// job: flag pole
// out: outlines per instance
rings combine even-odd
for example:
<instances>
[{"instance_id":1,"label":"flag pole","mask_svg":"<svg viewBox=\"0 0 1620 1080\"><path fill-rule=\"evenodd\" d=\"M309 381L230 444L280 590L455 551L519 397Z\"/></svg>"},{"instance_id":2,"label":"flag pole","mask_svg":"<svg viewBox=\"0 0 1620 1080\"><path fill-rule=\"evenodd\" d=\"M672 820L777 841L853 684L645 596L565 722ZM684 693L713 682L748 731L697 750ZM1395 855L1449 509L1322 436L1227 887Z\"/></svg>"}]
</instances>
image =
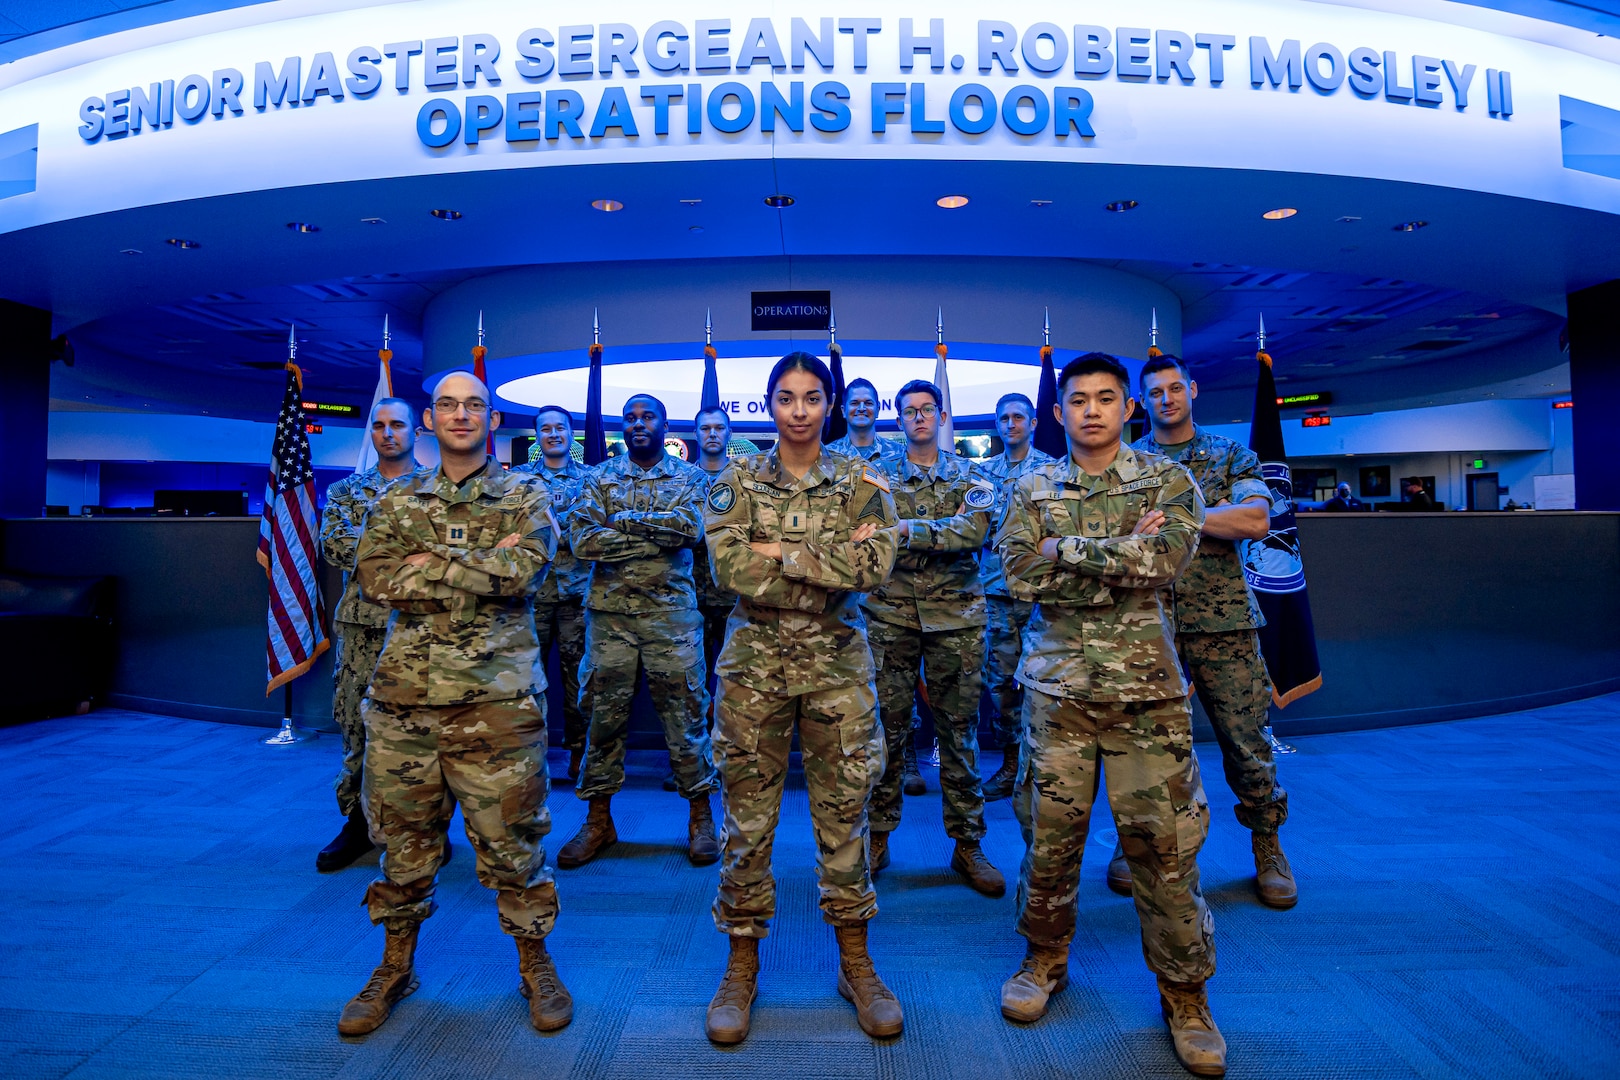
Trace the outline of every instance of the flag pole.
<instances>
[{"instance_id":1,"label":"flag pole","mask_svg":"<svg viewBox=\"0 0 1620 1080\"><path fill-rule=\"evenodd\" d=\"M294 745L317 738L318 734L314 732L299 732L293 727L292 682L290 678L283 686L283 716L279 730L274 734L261 740L262 745L279 746ZM296 361L297 347L295 324L289 323L288 352L287 367L297 373ZM302 383L300 375L299 382L301 387Z\"/></svg>"}]
</instances>

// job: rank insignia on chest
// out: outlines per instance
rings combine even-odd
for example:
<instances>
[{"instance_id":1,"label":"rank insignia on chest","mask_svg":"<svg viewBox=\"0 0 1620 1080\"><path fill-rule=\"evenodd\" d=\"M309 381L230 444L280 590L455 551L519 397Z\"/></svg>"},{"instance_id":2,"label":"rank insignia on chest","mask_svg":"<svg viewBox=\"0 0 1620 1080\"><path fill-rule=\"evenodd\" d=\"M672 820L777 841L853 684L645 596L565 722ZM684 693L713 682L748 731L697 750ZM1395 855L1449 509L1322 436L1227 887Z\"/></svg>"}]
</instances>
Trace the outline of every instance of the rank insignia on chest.
<instances>
[{"instance_id":1,"label":"rank insignia on chest","mask_svg":"<svg viewBox=\"0 0 1620 1080\"><path fill-rule=\"evenodd\" d=\"M802 511L793 510L785 512L784 517L783 529L784 533L795 534L802 533L806 530L805 515Z\"/></svg>"},{"instance_id":2,"label":"rank insignia on chest","mask_svg":"<svg viewBox=\"0 0 1620 1080\"><path fill-rule=\"evenodd\" d=\"M464 545L467 540L467 528L465 524L453 523L446 523L446 545L453 547Z\"/></svg>"},{"instance_id":3,"label":"rank insignia on chest","mask_svg":"<svg viewBox=\"0 0 1620 1080\"><path fill-rule=\"evenodd\" d=\"M561 507L566 505L568 501L565 490L558 489L552 492L552 501L555 507Z\"/></svg>"}]
</instances>

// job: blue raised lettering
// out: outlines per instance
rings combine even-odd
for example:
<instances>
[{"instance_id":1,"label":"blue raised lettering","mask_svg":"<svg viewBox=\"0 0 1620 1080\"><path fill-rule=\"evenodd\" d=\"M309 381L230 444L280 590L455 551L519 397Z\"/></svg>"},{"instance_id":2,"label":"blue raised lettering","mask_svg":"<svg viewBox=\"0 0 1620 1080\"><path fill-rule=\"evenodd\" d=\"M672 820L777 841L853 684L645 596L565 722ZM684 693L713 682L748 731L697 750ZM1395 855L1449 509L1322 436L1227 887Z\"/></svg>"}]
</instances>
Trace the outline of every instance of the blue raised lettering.
<instances>
[{"instance_id":1,"label":"blue raised lettering","mask_svg":"<svg viewBox=\"0 0 1620 1080\"><path fill-rule=\"evenodd\" d=\"M1195 47L1208 50L1209 78L1210 84L1218 86L1224 82L1224 53L1235 46L1236 39L1229 35L1205 34L1196 34L1195 39Z\"/></svg>"},{"instance_id":2,"label":"blue raised lettering","mask_svg":"<svg viewBox=\"0 0 1620 1080\"><path fill-rule=\"evenodd\" d=\"M1069 49L1069 40L1060 27L1050 22L1038 22L1031 25L1024 33L1020 47L1020 52L1026 66L1035 71L1050 74L1062 70L1068 61ZM1043 40L1050 44L1051 56L1043 55L1041 44Z\"/></svg>"},{"instance_id":3,"label":"blue raised lettering","mask_svg":"<svg viewBox=\"0 0 1620 1080\"><path fill-rule=\"evenodd\" d=\"M1017 31L1011 23L998 20L980 20L977 25L978 41L978 72L989 73L995 64L999 64L1003 73L1017 73L1019 68L1014 55L1016 51Z\"/></svg>"},{"instance_id":4,"label":"blue raised lettering","mask_svg":"<svg viewBox=\"0 0 1620 1080\"><path fill-rule=\"evenodd\" d=\"M81 104L79 111L81 126L77 132L85 142L95 142L103 133L105 102L101 97L92 96L85 99Z\"/></svg>"},{"instance_id":5,"label":"blue raised lettering","mask_svg":"<svg viewBox=\"0 0 1620 1080\"><path fill-rule=\"evenodd\" d=\"M1330 43L1318 42L1303 53L1304 74L1315 89L1325 94L1335 92L1346 78L1346 65L1344 55ZM1324 60L1328 62L1326 71L1321 67Z\"/></svg>"},{"instance_id":6,"label":"blue raised lettering","mask_svg":"<svg viewBox=\"0 0 1620 1080\"><path fill-rule=\"evenodd\" d=\"M994 94L984 84L968 83L957 88L950 99L949 114L952 126L966 134L983 134L993 126L996 118L996 100ZM970 100L976 103L981 111L977 119L969 119L965 108Z\"/></svg>"},{"instance_id":7,"label":"blue raised lettering","mask_svg":"<svg viewBox=\"0 0 1620 1080\"><path fill-rule=\"evenodd\" d=\"M1399 68L1397 62L1397 54L1392 51L1386 51L1382 54L1385 79L1384 93L1387 100L1403 103L1411 101L1413 97L1413 89L1409 86L1403 86L1400 82Z\"/></svg>"},{"instance_id":8,"label":"blue raised lettering","mask_svg":"<svg viewBox=\"0 0 1620 1080\"><path fill-rule=\"evenodd\" d=\"M301 58L297 56L285 57L279 72L274 71L270 63L262 61L256 63L254 82L254 108L262 112L270 103L280 108L283 103L296 104L301 84Z\"/></svg>"},{"instance_id":9,"label":"blue raised lettering","mask_svg":"<svg viewBox=\"0 0 1620 1080\"><path fill-rule=\"evenodd\" d=\"M1351 90L1359 95L1369 97L1377 95L1382 88L1383 80L1379 70L1381 63L1381 56L1377 51L1362 46L1351 51L1348 57L1348 78Z\"/></svg>"},{"instance_id":10,"label":"blue raised lettering","mask_svg":"<svg viewBox=\"0 0 1620 1080\"><path fill-rule=\"evenodd\" d=\"M155 83L150 85L150 93L138 86L134 86L129 89L129 110L130 130L132 133L141 131L143 123L155 128L159 126L160 116L161 86ZM237 112L241 111L239 106Z\"/></svg>"},{"instance_id":11,"label":"blue raised lettering","mask_svg":"<svg viewBox=\"0 0 1620 1080\"><path fill-rule=\"evenodd\" d=\"M460 133L461 123L460 111L454 103L444 98L434 98L425 103L418 112L416 123L419 140L425 145L435 149L445 147L456 140ZM435 123L442 121L444 125L443 130L437 133L433 130Z\"/></svg>"},{"instance_id":12,"label":"blue raised lettering","mask_svg":"<svg viewBox=\"0 0 1620 1080\"><path fill-rule=\"evenodd\" d=\"M423 42L419 40L389 43L384 45L382 51L384 56L395 59L395 71L394 86L397 91L405 92L409 90L410 57L422 53Z\"/></svg>"},{"instance_id":13,"label":"blue raised lettering","mask_svg":"<svg viewBox=\"0 0 1620 1080\"><path fill-rule=\"evenodd\" d=\"M239 99L240 92L245 84L241 72L231 68L213 71L212 110L214 116L220 117L227 106L235 115L241 115L244 111ZM158 85L153 85L154 97L161 98ZM151 121L155 127L158 121L155 116Z\"/></svg>"},{"instance_id":14,"label":"blue raised lettering","mask_svg":"<svg viewBox=\"0 0 1620 1080\"><path fill-rule=\"evenodd\" d=\"M490 95L472 95L467 97L465 104L466 118L464 128L464 142L470 146L479 144L483 132L492 130L501 125L505 113L500 100Z\"/></svg>"},{"instance_id":15,"label":"blue raised lettering","mask_svg":"<svg viewBox=\"0 0 1620 1080\"><path fill-rule=\"evenodd\" d=\"M1267 82L1274 88L1280 86L1285 79L1290 90L1297 90L1303 85L1303 76L1300 42L1296 39L1284 40L1275 56L1271 53L1268 40L1261 36L1251 36L1249 40L1250 54L1251 84L1257 88Z\"/></svg>"},{"instance_id":16,"label":"blue raised lettering","mask_svg":"<svg viewBox=\"0 0 1620 1080\"><path fill-rule=\"evenodd\" d=\"M193 123L200 119L208 110L210 102L210 81L201 75L191 74L180 80L176 90L176 110L183 121ZM296 83L292 89L296 95ZM195 99L191 100L192 93L196 95Z\"/></svg>"},{"instance_id":17,"label":"blue raised lettering","mask_svg":"<svg viewBox=\"0 0 1620 1080\"><path fill-rule=\"evenodd\" d=\"M1414 88L1414 100L1417 104L1429 106L1438 106L1444 99L1441 91L1443 66L1439 59L1415 54L1413 58Z\"/></svg>"},{"instance_id":18,"label":"blue raised lettering","mask_svg":"<svg viewBox=\"0 0 1620 1080\"><path fill-rule=\"evenodd\" d=\"M521 58L514 65L520 77L532 80L543 79L555 69L555 59L551 49L556 43L550 32L542 28L532 28L519 35L517 42L517 48Z\"/></svg>"},{"instance_id":19,"label":"blue raised lettering","mask_svg":"<svg viewBox=\"0 0 1620 1080\"><path fill-rule=\"evenodd\" d=\"M791 21L790 38L790 50L793 71L800 71L805 67L804 58L807 51L825 72L833 69L835 56L834 44L836 32L831 18L820 18L819 23L819 34L812 34L807 21L795 16Z\"/></svg>"},{"instance_id":20,"label":"blue raised lettering","mask_svg":"<svg viewBox=\"0 0 1620 1080\"><path fill-rule=\"evenodd\" d=\"M929 19L929 32L926 36L914 34L914 19L904 18L899 21L899 53L900 69L903 73L912 71L915 63L915 53L928 53L930 70L937 72L943 71L946 59L946 52L944 36L944 19Z\"/></svg>"},{"instance_id":21,"label":"blue raised lettering","mask_svg":"<svg viewBox=\"0 0 1620 1080\"><path fill-rule=\"evenodd\" d=\"M1146 28L1120 27L1116 31L1115 37L1118 54L1116 65L1116 75L1120 78L1150 78L1154 74L1150 63L1152 35Z\"/></svg>"},{"instance_id":22,"label":"blue raised lettering","mask_svg":"<svg viewBox=\"0 0 1620 1080\"><path fill-rule=\"evenodd\" d=\"M653 70L664 73L687 72L690 68L690 44L684 25L674 21L659 21L647 29L646 37L652 44L644 54ZM670 43L667 52L663 49L666 42Z\"/></svg>"},{"instance_id":23,"label":"blue raised lettering","mask_svg":"<svg viewBox=\"0 0 1620 1080\"><path fill-rule=\"evenodd\" d=\"M784 98L774 82L762 83L760 89L760 129L765 132L773 132L778 116L792 132L803 133L805 117L805 100L804 85L802 81L792 81L789 85L789 98Z\"/></svg>"},{"instance_id":24,"label":"blue raised lettering","mask_svg":"<svg viewBox=\"0 0 1620 1080\"><path fill-rule=\"evenodd\" d=\"M458 81L459 62L456 54L459 43L456 37L426 38L423 43L424 65L424 85L430 89L453 89Z\"/></svg>"},{"instance_id":25,"label":"blue raised lettering","mask_svg":"<svg viewBox=\"0 0 1620 1080\"><path fill-rule=\"evenodd\" d=\"M904 101L896 103L894 99L903 99L908 91L904 83L884 82L876 82L871 85L871 131L876 134L886 132L889 117L904 115Z\"/></svg>"},{"instance_id":26,"label":"blue raised lettering","mask_svg":"<svg viewBox=\"0 0 1620 1080\"><path fill-rule=\"evenodd\" d=\"M851 34L853 39L853 71L864 72L868 65L868 37L881 31L881 19L869 18L846 18L839 20L838 26L839 32Z\"/></svg>"},{"instance_id":27,"label":"blue raised lettering","mask_svg":"<svg viewBox=\"0 0 1620 1080\"><path fill-rule=\"evenodd\" d=\"M728 81L718 85L709 94L707 104L707 115L710 125L720 132L732 134L745 130L753 121L756 111L756 103L752 91L741 83ZM739 112L735 118L726 118L725 113L726 100L733 98L738 102Z\"/></svg>"},{"instance_id":28,"label":"blue raised lettering","mask_svg":"<svg viewBox=\"0 0 1620 1080\"><path fill-rule=\"evenodd\" d=\"M1054 133L1060 137L1067 137L1072 131L1084 138L1095 137L1095 132L1090 122L1090 117L1094 107L1094 100L1091 94L1081 87L1054 87L1053 97Z\"/></svg>"},{"instance_id":29,"label":"blue raised lettering","mask_svg":"<svg viewBox=\"0 0 1620 1080\"><path fill-rule=\"evenodd\" d=\"M1444 63L1444 68L1453 90L1456 109L1462 110L1467 108L1469 88L1476 71L1476 65L1468 64L1460 70L1454 62L1447 59Z\"/></svg>"},{"instance_id":30,"label":"blue raised lettering","mask_svg":"<svg viewBox=\"0 0 1620 1080\"><path fill-rule=\"evenodd\" d=\"M594 27L587 25L565 25L559 27L558 34L559 41L557 71L560 76L590 76L593 72L591 57L592 48L590 43L594 36Z\"/></svg>"},{"instance_id":31,"label":"blue raised lettering","mask_svg":"<svg viewBox=\"0 0 1620 1080\"><path fill-rule=\"evenodd\" d=\"M351 76L345 79L345 86L349 94L356 97L365 97L380 88L382 81L380 70L382 54L370 46L360 46L351 51L346 58L346 66Z\"/></svg>"},{"instance_id":32,"label":"blue raised lettering","mask_svg":"<svg viewBox=\"0 0 1620 1080\"><path fill-rule=\"evenodd\" d=\"M543 93L539 91L526 91L507 94L505 106L505 140L510 143L538 141L540 137L539 124L539 109L543 101Z\"/></svg>"},{"instance_id":33,"label":"blue raised lettering","mask_svg":"<svg viewBox=\"0 0 1620 1080\"><path fill-rule=\"evenodd\" d=\"M465 86L473 87L481 75L489 86L500 85L501 79L495 67L501 52L498 40L490 34L470 34L463 38L464 51L462 69L462 80Z\"/></svg>"},{"instance_id":34,"label":"blue raised lettering","mask_svg":"<svg viewBox=\"0 0 1620 1080\"><path fill-rule=\"evenodd\" d=\"M584 136L578 122L584 111L584 101L580 94L573 90L561 89L547 92L543 132L547 140L556 140L566 131L571 138L583 140Z\"/></svg>"},{"instance_id":35,"label":"blue raised lettering","mask_svg":"<svg viewBox=\"0 0 1620 1080\"><path fill-rule=\"evenodd\" d=\"M818 84L812 88L810 99L811 107L817 111L809 117L811 125L818 131L825 133L835 133L847 130L851 121L851 111L844 103L850 99L850 90L845 84L835 81L826 81Z\"/></svg>"},{"instance_id":36,"label":"blue raised lettering","mask_svg":"<svg viewBox=\"0 0 1620 1080\"><path fill-rule=\"evenodd\" d=\"M640 95L643 101L652 101L654 107L655 135L667 135L669 131L669 116L670 102L682 99L682 87L678 84L656 84L643 87Z\"/></svg>"},{"instance_id":37,"label":"blue raised lettering","mask_svg":"<svg viewBox=\"0 0 1620 1080\"><path fill-rule=\"evenodd\" d=\"M1112 36L1109 30L1101 26L1078 24L1073 28L1075 41L1073 72L1076 76L1101 77L1113 69L1113 55L1110 47Z\"/></svg>"},{"instance_id":38,"label":"blue raised lettering","mask_svg":"<svg viewBox=\"0 0 1620 1080\"><path fill-rule=\"evenodd\" d=\"M1193 83L1196 78L1191 61L1191 55L1195 47L1192 37L1182 32L1173 30L1160 30L1155 33L1154 47L1155 75L1160 81L1167 81L1173 73L1184 83Z\"/></svg>"},{"instance_id":39,"label":"blue raised lettering","mask_svg":"<svg viewBox=\"0 0 1620 1080\"><path fill-rule=\"evenodd\" d=\"M312 104L320 94L327 93L334 101L342 99L343 95L340 72L333 53L323 51L314 55L308 77L303 89L302 100L304 104Z\"/></svg>"},{"instance_id":40,"label":"blue raised lettering","mask_svg":"<svg viewBox=\"0 0 1620 1080\"><path fill-rule=\"evenodd\" d=\"M752 19L744 34L735 65L737 71L748 71L756 63L766 63L775 71L786 71L787 63L770 19Z\"/></svg>"},{"instance_id":41,"label":"blue raised lettering","mask_svg":"<svg viewBox=\"0 0 1620 1080\"><path fill-rule=\"evenodd\" d=\"M639 67L633 58L639 44L639 38L634 28L625 23L606 23L601 26L602 43L599 60L599 73L609 76L616 64L624 74L631 76L639 74Z\"/></svg>"},{"instance_id":42,"label":"blue raised lettering","mask_svg":"<svg viewBox=\"0 0 1620 1080\"><path fill-rule=\"evenodd\" d=\"M911 133L916 134L939 134L945 130L944 120L929 120L926 115L926 83L915 82L910 85L910 109Z\"/></svg>"},{"instance_id":43,"label":"blue raised lettering","mask_svg":"<svg viewBox=\"0 0 1620 1080\"><path fill-rule=\"evenodd\" d=\"M604 89L595 114L590 131L590 138L604 138L610 129L617 129L621 137L635 137L639 135L630 104L622 87L610 86Z\"/></svg>"},{"instance_id":44,"label":"blue raised lettering","mask_svg":"<svg viewBox=\"0 0 1620 1080\"><path fill-rule=\"evenodd\" d=\"M1002 103L1001 114L1004 124L1016 134L1028 136L1038 134L1045 129L1050 118L1050 105L1043 91L1028 84L1016 86L1006 94ZM1021 110L1026 103L1032 108L1032 119L1024 120Z\"/></svg>"},{"instance_id":45,"label":"blue raised lettering","mask_svg":"<svg viewBox=\"0 0 1620 1080\"><path fill-rule=\"evenodd\" d=\"M699 72L730 72L732 64L729 54L730 20L697 20L694 25L694 37L696 41L696 60L695 69Z\"/></svg>"}]
</instances>

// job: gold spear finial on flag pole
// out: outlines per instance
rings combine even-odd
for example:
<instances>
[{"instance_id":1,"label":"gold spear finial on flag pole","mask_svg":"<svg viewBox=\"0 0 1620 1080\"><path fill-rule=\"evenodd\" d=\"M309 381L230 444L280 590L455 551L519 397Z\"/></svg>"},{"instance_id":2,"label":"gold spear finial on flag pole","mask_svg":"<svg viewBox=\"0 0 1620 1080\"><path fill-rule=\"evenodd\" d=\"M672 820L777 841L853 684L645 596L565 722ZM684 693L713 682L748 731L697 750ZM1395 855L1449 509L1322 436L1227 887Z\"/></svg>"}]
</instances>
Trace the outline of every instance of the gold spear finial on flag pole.
<instances>
[{"instance_id":1,"label":"gold spear finial on flag pole","mask_svg":"<svg viewBox=\"0 0 1620 1080\"><path fill-rule=\"evenodd\" d=\"M944 343L942 315L942 307L937 309L936 324L936 345L941 347Z\"/></svg>"},{"instance_id":2,"label":"gold spear finial on flag pole","mask_svg":"<svg viewBox=\"0 0 1620 1080\"><path fill-rule=\"evenodd\" d=\"M1045 310L1043 320L1043 348L1050 348L1050 310L1048 306Z\"/></svg>"},{"instance_id":3,"label":"gold spear finial on flag pole","mask_svg":"<svg viewBox=\"0 0 1620 1080\"><path fill-rule=\"evenodd\" d=\"M295 324L289 322L289 329L288 345L289 349L288 360L290 364L296 359L297 347L295 332Z\"/></svg>"},{"instance_id":4,"label":"gold spear finial on flag pole","mask_svg":"<svg viewBox=\"0 0 1620 1080\"><path fill-rule=\"evenodd\" d=\"M712 347L712 309L706 308L705 325L705 347Z\"/></svg>"},{"instance_id":5,"label":"gold spear finial on flag pole","mask_svg":"<svg viewBox=\"0 0 1620 1080\"><path fill-rule=\"evenodd\" d=\"M390 341L389 322L388 315L385 313L383 333L383 349L386 351L390 350Z\"/></svg>"},{"instance_id":6,"label":"gold spear finial on flag pole","mask_svg":"<svg viewBox=\"0 0 1620 1080\"><path fill-rule=\"evenodd\" d=\"M1158 331L1156 307L1151 309L1150 322L1150 342L1148 353L1150 359L1164 355L1158 345Z\"/></svg>"},{"instance_id":7,"label":"gold spear finial on flag pole","mask_svg":"<svg viewBox=\"0 0 1620 1080\"><path fill-rule=\"evenodd\" d=\"M1257 352L1257 359L1270 367L1272 363L1272 359L1266 351L1265 345L1266 339L1266 331L1262 312L1259 316L1259 322L1257 336L1258 347Z\"/></svg>"},{"instance_id":8,"label":"gold spear finial on flag pole","mask_svg":"<svg viewBox=\"0 0 1620 1080\"><path fill-rule=\"evenodd\" d=\"M837 344L836 332L837 334L835 309L829 306L829 324L828 328L829 336L829 343L831 347Z\"/></svg>"}]
</instances>

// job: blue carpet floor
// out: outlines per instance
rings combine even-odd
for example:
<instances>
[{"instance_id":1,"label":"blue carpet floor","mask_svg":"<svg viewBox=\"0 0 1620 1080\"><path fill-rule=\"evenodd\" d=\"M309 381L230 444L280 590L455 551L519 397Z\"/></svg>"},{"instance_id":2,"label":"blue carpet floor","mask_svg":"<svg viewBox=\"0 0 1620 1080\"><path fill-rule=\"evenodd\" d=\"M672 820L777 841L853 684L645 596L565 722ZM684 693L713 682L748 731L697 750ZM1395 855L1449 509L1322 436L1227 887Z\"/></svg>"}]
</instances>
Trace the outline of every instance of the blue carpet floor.
<instances>
[{"instance_id":1,"label":"blue carpet floor","mask_svg":"<svg viewBox=\"0 0 1620 1080\"><path fill-rule=\"evenodd\" d=\"M935 776L927 796L908 799L871 933L879 968L906 1007L906 1034L884 1045L865 1038L835 988L835 945L817 913L803 781L789 788L776 852L781 914L767 942L753 1034L739 1049L717 1050L703 1038L703 1013L726 956L709 916L716 871L690 867L683 856L684 806L658 788L661 761L644 753L614 811L622 842L594 865L558 875L563 911L550 945L578 1005L572 1027L548 1037L529 1029L509 944L460 838L420 944L421 987L373 1037L346 1042L335 1034L335 1016L378 960L382 939L358 906L373 865L317 876L312 857L338 825L328 785L339 751L334 737L291 748L261 747L254 730L112 710L0 730L0 746L13 794L0 852L0 1075L17 1078L740 1077L1184 1077L1169 1048L1129 902L1111 895L1101 881L1113 834L1093 835L1083 876L1072 984L1041 1023L1018 1028L1000 1019L996 993L1022 956L1011 900L974 895L949 872ZM1268 911L1253 900L1247 835L1234 822L1214 748L1200 746L1216 825L1200 864L1215 918L1220 972L1210 985L1213 1010L1230 1044L1230 1077L1597 1077L1620 1067L1620 876L1615 776L1620 775L1620 695L1515 715L1417 728L1303 738L1282 767L1294 814L1283 834L1303 895L1293 912ZM991 806L987 852L1012 878L1021 849L1008 802ZM583 806L565 785L553 791L553 852L583 820Z\"/></svg>"}]
</instances>

